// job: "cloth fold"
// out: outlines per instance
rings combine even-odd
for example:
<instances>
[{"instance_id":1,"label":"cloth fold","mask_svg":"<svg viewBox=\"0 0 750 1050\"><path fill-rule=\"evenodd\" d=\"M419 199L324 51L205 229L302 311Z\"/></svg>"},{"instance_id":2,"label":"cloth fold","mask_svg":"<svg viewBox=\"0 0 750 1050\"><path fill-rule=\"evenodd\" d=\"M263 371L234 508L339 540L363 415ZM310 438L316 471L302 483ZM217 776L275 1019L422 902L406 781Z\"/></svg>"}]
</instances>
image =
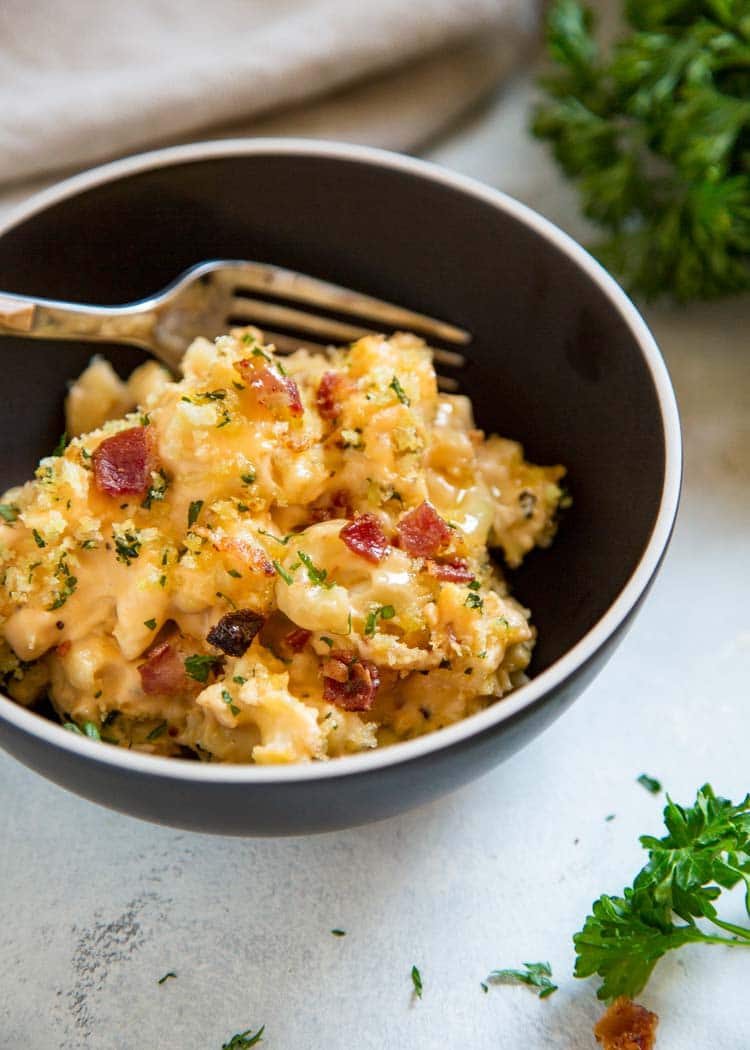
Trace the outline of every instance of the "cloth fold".
<instances>
[{"instance_id":1,"label":"cloth fold","mask_svg":"<svg viewBox=\"0 0 750 1050\"><path fill-rule=\"evenodd\" d=\"M528 0L297 0L154 0L126 5L119 0L81 0L65 5L34 4L24 0L5 0L0 7L0 184L90 165L123 154L173 142L231 133L298 134L347 139L406 150L420 144L489 90L517 63L534 31L537 4Z\"/></svg>"}]
</instances>

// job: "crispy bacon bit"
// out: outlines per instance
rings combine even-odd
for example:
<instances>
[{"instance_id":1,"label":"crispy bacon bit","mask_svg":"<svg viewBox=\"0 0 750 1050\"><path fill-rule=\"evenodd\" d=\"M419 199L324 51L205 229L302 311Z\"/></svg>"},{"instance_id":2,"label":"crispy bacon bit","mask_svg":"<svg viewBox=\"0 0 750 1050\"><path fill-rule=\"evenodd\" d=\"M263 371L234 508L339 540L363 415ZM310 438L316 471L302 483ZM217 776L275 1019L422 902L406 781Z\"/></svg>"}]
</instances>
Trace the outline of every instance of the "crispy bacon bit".
<instances>
[{"instance_id":1,"label":"crispy bacon bit","mask_svg":"<svg viewBox=\"0 0 750 1050\"><path fill-rule=\"evenodd\" d=\"M67 655L71 648L71 644L72 644L70 640L66 640L61 643L55 648L55 653L57 657L63 658Z\"/></svg>"},{"instance_id":2,"label":"crispy bacon bit","mask_svg":"<svg viewBox=\"0 0 750 1050\"><path fill-rule=\"evenodd\" d=\"M429 502L425 501L418 507L408 512L400 521L397 527L402 547L413 557L433 557L444 547L450 538L451 531L448 525L437 513L435 509Z\"/></svg>"},{"instance_id":3,"label":"crispy bacon bit","mask_svg":"<svg viewBox=\"0 0 750 1050\"><path fill-rule=\"evenodd\" d=\"M235 366L258 403L269 410L276 416L283 419L299 418L303 413L303 407L297 385L291 378L282 375L273 367L263 362L263 358L253 358L240 360Z\"/></svg>"},{"instance_id":4,"label":"crispy bacon bit","mask_svg":"<svg viewBox=\"0 0 750 1050\"><path fill-rule=\"evenodd\" d=\"M298 653L304 649L313 633L303 628L297 628L285 636L284 640L286 644L293 652Z\"/></svg>"},{"instance_id":5,"label":"crispy bacon bit","mask_svg":"<svg viewBox=\"0 0 750 1050\"><path fill-rule=\"evenodd\" d=\"M158 644L150 651L145 662L138 667L143 691L148 694L172 694L180 691L188 684L183 661L175 648L169 643L165 641Z\"/></svg>"},{"instance_id":6,"label":"crispy bacon bit","mask_svg":"<svg viewBox=\"0 0 750 1050\"><path fill-rule=\"evenodd\" d=\"M337 518L352 518L353 512L347 492L343 490L336 490L322 501L311 506L310 511L311 520L316 523Z\"/></svg>"},{"instance_id":7,"label":"crispy bacon bit","mask_svg":"<svg viewBox=\"0 0 750 1050\"><path fill-rule=\"evenodd\" d=\"M108 495L117 497L125 495L145 495L151 483L151 472L157 468L153 434L148 426L137 426L119 432L103 440L93 452L92 463L95 482L98 489Z\"/></svg>"},{"instance_id":8,"label":"crispy bacon bit","mask_svg":"<svg viewBox=\"0 0 750 1050\"><path fill-rule=\"evenodd\" d=\"M331 420L336 418L341 412L343 400L353 387L349 379L343 375L333 372L325 372L322 377L319 384L316 397L316 404L319 414L325 419Z\"/></svg>"},{"instance_id":9,"label":"crispy bacon bit","mask_svg":"<svg viewBox=\"0 0 750 1050\"><path fill-rule=\"evenodd\" d=\"M594 1027L594 1036L603 1046L603 1050L653 1050L655 1043L655 1032L658 1021L658 1016L625 996L619 996L610 1006Z\"/></svg>"},{"instance_id":10,"label":"crispy bacon bit","mask_svg":"<svg viewBox=\"0 0 750 1050\"><path fill-rule=\"evenodd\" d=\"M262 627L265 621L263 617L248 609L240 609L224 615L209 631L207 635L208 643L228 655L236 657L243 656Z\"/></svg>"},{"instance_id":11,"label":"crispy bacon bit","mask_svg":"<svg viewBox=\"0 0 750 1050\"><path fill-rule=\"evenodd\" d=\"M367 710L371 707L380 683L377 667L369 661L352 659L351 655L343 652L332 652L321 668L324 682L324 699L344 710L355 711Z\"/></svg>"},{"instance_id":12,"label":"crispy bacon bit","mask_svg":"<svg viewBox=\"0 0 750 1050\"><path fill-rule=\"evenodd\" d=\"M468 566L465 559L458 558L446 562L440 563L432 561L427 561L426 566L429 572L438 579L442 581L461 584L470 582L474 578L474 574Z\"/></svg>"},{"instance_id":13,"label":"crispy bacon bit","mask_svg":"<svg viewBox=\"0 0 750 1050\"><path fill-rule=\"evenodd\" d=\"M354 553L374 564L378 564L386 554L388 547L388 542L379 519L370 513L365 513L341 529L339 535L347 547Z\"/></svg>"}]
</instances>

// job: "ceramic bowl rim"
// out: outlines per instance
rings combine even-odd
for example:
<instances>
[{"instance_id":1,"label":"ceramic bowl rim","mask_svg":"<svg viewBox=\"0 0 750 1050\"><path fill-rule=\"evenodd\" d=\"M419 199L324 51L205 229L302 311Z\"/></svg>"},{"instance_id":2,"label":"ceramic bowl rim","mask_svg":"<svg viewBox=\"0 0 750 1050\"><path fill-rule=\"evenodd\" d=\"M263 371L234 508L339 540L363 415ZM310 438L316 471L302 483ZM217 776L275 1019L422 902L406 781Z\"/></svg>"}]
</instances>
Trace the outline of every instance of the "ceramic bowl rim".
<instances>
[{"instance_id":1,"label":"ceramic bowl rim","mask_svg":"<svg viewBox=\"0 0 750 1050\"><path fill-rule=\"evenodd\" d=\"M170 147L123 158L77 174L37 193L10 212L0 223L0 236L49 207L100 185L156 169L209 160L272 155L336 159L372 165L430 180L491 205L533 230L563 253L596 284L620 314L638 344L654 385L661 415L664 443L664 478L660 506L650 535L635 569L614 602L581 639L550 666L506 698L456 724L424 736L384 748L322 762L274 766L226 765L188 762L105 746L96 746L0 695L0 716L16 728L72 755L127 771L195 783L260 784L302 782L367 773L439 753L512 719L516 715L546 698L589 661L626 620L642 596L657 569L669 541L678 507L682 468L682 448L678 410L667 368L651 332L625 292L586 250L554 224L515 199L476 180L430 162L377 148L323 140L285 138L224 139Z\"/></svg>"}]
</instances>

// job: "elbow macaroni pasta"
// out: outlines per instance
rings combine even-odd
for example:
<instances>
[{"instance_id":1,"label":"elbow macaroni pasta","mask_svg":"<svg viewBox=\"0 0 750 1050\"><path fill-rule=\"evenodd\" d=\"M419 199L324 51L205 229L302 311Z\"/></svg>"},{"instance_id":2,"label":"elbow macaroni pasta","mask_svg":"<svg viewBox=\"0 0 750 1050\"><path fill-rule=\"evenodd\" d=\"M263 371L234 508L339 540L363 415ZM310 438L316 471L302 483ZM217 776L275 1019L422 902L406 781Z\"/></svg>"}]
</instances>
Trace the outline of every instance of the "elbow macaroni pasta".
<instances>
[{"instance_id":1,"label":"elbow macaroni pasta","mask_svg":"<svg viewBox=\"0 0 750 1050\"><path fill-rule=\"evenodd\" d=\"M522 682L536 636L527 611L511 595L487 548L499 548L512 568L535 546L548 546L554 534L564 469L529 464L518 443L476 431L468 399L439 393L429 348L413 336L368 337L325 358L300 350L283 360L283 369L299 390L302 412L288 419L251 398L238 362L259 355L276 371L273 347L262 345L260 332L239 329L212 342L200 338L187 350L178 381L150 361L123 383L104 360L96 357L71 389L66 404L70 442L61 454L42 459L34 479L4 495L0 528L0 672L10 697L28 706L47 695L62 721L118 746L209 761L277 763L324 759L410 738L447 726L481 709ZM156 462L147 496L111 496L97 488L92 464L96 448L109 436L144 425L155 438ZM470 583L439 579L429 562L398 546L398 522L427 500L451 529L446 553L470 569ZM377 668L380 685L369 710L349 710L325 698L325 660L340 650ZM146 691L139 668L164 638L186 659L204 657L202 676L187 676L178 690ZM206 636L228 612L249 609L264 625L242 656L218 653ZM391 543L377 565L349 548L339 535L348 520L374 514ZM334 416L322 409L318 392L325 373L333 374L345 392ZM295 630L303 644L291 646Z\"/></svg>"}]
</instances>

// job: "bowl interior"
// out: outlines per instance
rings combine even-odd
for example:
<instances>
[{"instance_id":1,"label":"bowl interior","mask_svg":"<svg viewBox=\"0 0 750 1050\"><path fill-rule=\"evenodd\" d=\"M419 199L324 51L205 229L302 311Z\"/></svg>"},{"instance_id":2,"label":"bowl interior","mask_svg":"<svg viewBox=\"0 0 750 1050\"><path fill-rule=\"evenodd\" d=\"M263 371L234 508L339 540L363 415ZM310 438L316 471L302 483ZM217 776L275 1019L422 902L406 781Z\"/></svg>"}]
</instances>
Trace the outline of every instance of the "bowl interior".
<instances>
[{"instance_id":1,"label":"bowl interior","mask_svg":"<svg viewBox=\"0 0 750 1050\"><path fill-rule=\"evenodd\" d=\"M611 604L633 572L649 538L659 507L666 463L663 431L656 389L633 332L598 284L557 246L514 215L471 193L408 171L342 157L267 154L179 162L119 178L47 207L0 236L0 289L107 305L144 297L165 285L185 268L206 258L249 258L289 266L449 320L474 333L470 364L460 375L462 390L473 399L478 426L522 441L530 459L566 464L574 503L551 550L534 553L511 580L514 591L531 609L540 634L531 671L543 671L585 635ZM85 368L92 346L2 339L5 410L0 418L0 488L25 480L62 431L62 400L67 382ZM100 348L124 375L144 357L136 350L104 346Z\"/></svg>"}]
</instances>

